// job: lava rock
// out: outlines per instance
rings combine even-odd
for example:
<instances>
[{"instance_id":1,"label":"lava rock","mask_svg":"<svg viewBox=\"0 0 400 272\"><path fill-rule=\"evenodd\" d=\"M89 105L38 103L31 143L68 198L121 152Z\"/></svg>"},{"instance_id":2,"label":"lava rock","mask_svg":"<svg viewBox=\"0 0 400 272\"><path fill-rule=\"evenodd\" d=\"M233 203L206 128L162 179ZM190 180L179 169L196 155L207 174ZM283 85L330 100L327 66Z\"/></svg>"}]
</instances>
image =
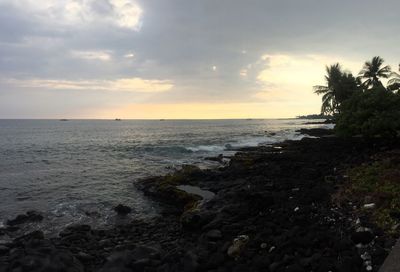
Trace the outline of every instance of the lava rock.
<instances>
[{"instance_id":1,"label":"lava rock","mask_svg":"<svg viewBox=\"0 0 400 272\"><path fill-rule=\"evenodd\" d=\"M220 154L216 157L206 157L205 160L213 161L222 163L223 161L223 154Z\"/></svg>"},{"instance_id":2,"label":"lava rock","mask_svg":"<svg viewBox=\"0 0 400 272\"><path fill-rule=\"evenodd\" d=\"M12 219L7 221L7 225L12 226L23 224L29 222L37 222L43 220L43 215L36 211L32 211L34 210L30 211L29 211L25 214L21 214L16 216L16 218Z\"/></svg>"},{"instance_id":3,"label":"lava rock","mask_svg":"<svg viewBox=\"0 0 400 272\"><path fill-rule=\"evenodd\" d=\"M220 230L214 229L209 231L208 231L206 235L206 237L210 240L218 240L222 238L222 232Z\"/></svg>"},{"instance_id":4,"label":"lava rock","mask_svg":"<svg viewBox=\"0 0 400 272\"><path fill-rule=\"evenodd\" d=\"M114 211L118 212L117 213L117 214L122 215L126 215L130 213L131 213L132 209L130 207L120 204L115 207L114 206Z\"/></svg>"},{"instance_id":5,"label":"lava rock","mask_svg":"<svg viewBox=\"0 0 400 272\"><path fill-rule=\"evenodd\" d=\"M353 232L353 234L351 236L352 241L356 244L364 244L364 245L368 244L374 239L374 235L371 232L367 231L362 231L360 232Z\"/></svg>"}]
</instances>

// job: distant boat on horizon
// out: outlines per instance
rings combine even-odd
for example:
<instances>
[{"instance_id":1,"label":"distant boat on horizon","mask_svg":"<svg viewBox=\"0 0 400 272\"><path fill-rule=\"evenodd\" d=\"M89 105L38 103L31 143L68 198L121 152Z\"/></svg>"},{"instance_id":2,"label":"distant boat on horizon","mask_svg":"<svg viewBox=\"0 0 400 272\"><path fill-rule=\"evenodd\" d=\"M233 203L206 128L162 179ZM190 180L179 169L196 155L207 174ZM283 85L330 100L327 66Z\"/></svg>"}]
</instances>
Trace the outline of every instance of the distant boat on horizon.
<instances>
[{"instance_id":1,"label":"distant boat on horizon","mask_svg":"<svg viewBox=\"0 0 400 272\"><path fill-rule=\"evenodd\" d=\"M115 121L123 121L119 118L116 118Z\"/></svg>"},{"instance_id":2,"label":"distant boat on horizon","mask_svg":"<svg viewBox=\"0 0 400 272\"><path fill-rule=\"evenodd\" d=\"M60 119L60 121L70 121L67 119Z\"/></svg>"},{"instance_id":3,"label":"distant boat on horizon","mask_svg":"<svg viewBox=\"0 0 400 272\"><path fill-rule=\"evenodd\" d=\"M158 121L165 121L165 119L161 119Z\"/></svg>"}]
</instances>

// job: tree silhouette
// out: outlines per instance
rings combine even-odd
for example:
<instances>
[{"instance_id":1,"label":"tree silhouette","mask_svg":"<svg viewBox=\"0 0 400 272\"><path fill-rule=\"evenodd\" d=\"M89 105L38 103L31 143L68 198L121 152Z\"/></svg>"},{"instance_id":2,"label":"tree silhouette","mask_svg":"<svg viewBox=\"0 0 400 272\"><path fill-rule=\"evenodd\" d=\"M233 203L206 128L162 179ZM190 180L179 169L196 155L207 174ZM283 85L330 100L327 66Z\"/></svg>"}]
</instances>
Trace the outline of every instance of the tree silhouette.
<instances>
[{"instance_id":1,"label":"tree silhouette","mask_svg":"<svg viewBox=\"0 0 400 272\"><path fill-rule=\"evenodd\" d=\"M383 85L380 80L380 78L389 78L391 74L391 70L390 66L386 66L382 67L384 62L384 61L381 57L377 56L374 56L371 61L366 61L364 65L362 70L360 72L358 77L361 81L363 86L367 89L375 88L378 87L382 87Z\"/></svg>"},{"instance_id":2,"label":"tree silhouette","mask_svg":"<svg viewBox=\"0 0 400 272\"><path fill-rule=\"evenodd\" d=\"M395 72L394 71L391 75L391 79L388 81L387 88L392 91L399 91L400 89L400 74ZM399 65L399 72L400 70L400 63Z\"/></svg>"},{"instance_id":3,"label":"tree silhouette","mask_svg":"<svg viewBox=\"0 0 400 272\"><path fill-rule=\"evenodd\" d=\"M318 85L313 87L315 93L319 95L323 95L322 100L321 113L329 115L341 112L340 111L340 106L343 101L347 99L351 96L353 92L357 90L357 84L356 80L353 75L349 73L343 72L340 64L338 63L326 67L326 74L325 78L327 85L325 86Z\"/></svg>"}]
</instances>

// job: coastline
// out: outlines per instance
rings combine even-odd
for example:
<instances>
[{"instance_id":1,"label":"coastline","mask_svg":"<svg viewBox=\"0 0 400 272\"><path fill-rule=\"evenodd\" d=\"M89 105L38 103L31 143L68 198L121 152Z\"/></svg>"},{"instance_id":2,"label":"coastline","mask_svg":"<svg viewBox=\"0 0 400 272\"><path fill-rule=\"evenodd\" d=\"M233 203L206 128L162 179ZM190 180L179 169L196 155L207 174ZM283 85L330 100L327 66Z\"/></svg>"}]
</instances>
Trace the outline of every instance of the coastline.
<instances>
[{"instance_id":1,"label":"coastline","mask_svg":"<svg viewBox=\"0 0 400 272\"><path fill-rule=\"evenodd\" d=\"M335 137L314 138L308 138L298 141L287 141L273 146L248 148L243 149L232 157L228 166L215 169L202 170L188 166L173 174L162 177L152 177L141 181L138 188L163 206L162 216L144 221L135 221L106 230L96 230L84 225L68 227L57 238L45 239L40 231L18 238L11 243L0 246L0 266L6 271L19 268L23 271L30 271L51 265L73 271L312 271L366 271L369 264L362 257L369 253L372 271L378 271L396 238L383 232L367 219L353 218L354 214L352 208L336 206L330 198L346 179L342 170L370 161L374 154L400 147L399 143L392 140L352 138L343 140ZM215 194L214 198L202 202L200 197L178 189L178 185L192 185ZM363 236L356 230L361 227L371 230L370 234L363 232ZM28 267L33 259L36 267Z\"/></svg>"}]
</instances>

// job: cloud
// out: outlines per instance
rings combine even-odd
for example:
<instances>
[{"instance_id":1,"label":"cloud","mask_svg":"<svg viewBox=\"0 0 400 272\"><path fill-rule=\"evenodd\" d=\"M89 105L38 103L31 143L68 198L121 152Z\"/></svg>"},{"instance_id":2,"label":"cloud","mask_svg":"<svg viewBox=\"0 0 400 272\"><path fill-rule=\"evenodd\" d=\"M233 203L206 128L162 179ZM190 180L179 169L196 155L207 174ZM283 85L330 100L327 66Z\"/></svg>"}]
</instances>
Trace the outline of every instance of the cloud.
<instances>
[{"instance_id":1,"label":"cloud","mask_svg":"<svg viewBox=\"0 0 400 272\"><path fill-rule=\"evenodd\" d=\"M135 54L133 53L128 53L124 55L124 58L134 58L135 56Z\"/></svg>"},{"instance_id":2,"label":"cloud","mask_svg":"<svg viewBox=\"0 0 400 272\"><path fill-rule=\"evenodd\" d=\"M131 1L127 0L110 0L110 2L114 8L114 18L116 19L115 23L121 27L123 27L132 29L136 29L136 30L140 29L141 24L140 19L143 11L142 10L137 4Z\"/></svg>"},{"instance_id":3,"label":"cloud","mask_svg":"<svg viewBox=\"0 0 400 272\"><path fill-rule=\"evenodd\" d=\"M258 67L259 71L255 71L256 75L256 80L260 87L258 91L253 94L254 98L261 101L270 101L279 102L283 105L297 105L301 104L311 106L320 104L320 98L312 92L313 85L324 84L325 66L338 62L342 64L345 69L356 71L360 63L343 59L339 57L323 55L299 54L286 54L278 53L276 54L263 54L258 61L250 67Z\"/></svg>"},{"instance_id":4,"label":"cloud","mask_svg":"<svg viewBox=\"0 0 400 272\"><path fill-rule=\"evenodd\" d=\"M146 93L156 93L169 91L174 86L172 82L167 80L152 80L137 78L120 78L122 79L110 80L65 80L43 79L34 79L24 80L14 79L2 80L7 84L18 87L27 88L51 89L56 90L90 90L113 91L123 92Z\"/></svg>"},{"instance_id":5,"label":"cloud","mask_svg":"<svg viewBox=\"0 0 400 272\"><path fill-rule=\"evenodd\" d=\"M76 51L72 50L71 53L72 57L77 58L88 60L93 60L108 61L112 59L112 55L111 51Z\"/></svg>"},{"instance_id":6,"label":"cloud","mask_svg":"<svg viewBox=\"0 0 400 272\"><path fill-rule=\"evenodd\" d=\"M138 31L141 26L142 9L135 1L131 0L59 0L55 1L51 0L43 0L39 1L29 0L3 0L4 3L10 4L16 8L21 10L32 16L39 18L46 23L51 22L50 26L56 27L60 25L66 25L80 27L98 22L109 23L121 28L125 28Z\"/></svg>"},{"instance_id":7,"label":"cloud","mask_svg":"<svg viewBox=\"0 0 400 272\"><path fill-rule=\"evenodd\" d=\"M299 87L306 86L310 86L314 85L322 80L325 73L325 66L339 62L347 69L356 70L360 65L360 63L343 59L340 57L336 57L321 55L314 55L308 54L304 55L284 54L265 54L261 56L259 63L263 64L264 66L258 74L257 79L259 83L284 87L287 86L295 86Z\"/></svg>"},{"instance_id":8,"label":"cloud","mask_svg":"<svg viewBox=\"0 0 400 272\"><path fill-rule=\"evenodd\" d=\"M400 4L399 0L385 0L379 10L379 20L364 20L376 17L376 0L332 1L304 0L300 1L286 0L204 0L200 1L170 0L0 0L0 74L5 78L19 79L13 84L6 86L0 84L0 115L5 112L4 106L9 104L15 106L18 100L17 86L25 86L18 99L26 101L26 94L31 93L29 101L43 100L51 107L63 95L68 96L72 105L74 96L81 103L91 103L96 96L99 109L111 101L118 106L127 101L154 103L250 103L276 101L283 108L302 103L309 108L309 113L319 111L321 98L313 94L311 86L324 83L325 66L338 61L355 74L360 70L363 62L375 55L382 55L392 67L397 67L400 53L399 36L392 33L399 33L398 14ZM20 117L33 112L21 107ZM297 108L292 108L293 116L306 112L297 112ZM41 88L46 88L46 95L41 96ZM162 90L153 96L150 90ZM61 102L59 106L53 108L55 112L63 106ZM137 88L149 93L136 93ZM266 113L273 110L269 107L265 107ZM124 90L119 93L105 91ZM185 109L181 106L182 116Z\"/></svg>"}]
</instances>

